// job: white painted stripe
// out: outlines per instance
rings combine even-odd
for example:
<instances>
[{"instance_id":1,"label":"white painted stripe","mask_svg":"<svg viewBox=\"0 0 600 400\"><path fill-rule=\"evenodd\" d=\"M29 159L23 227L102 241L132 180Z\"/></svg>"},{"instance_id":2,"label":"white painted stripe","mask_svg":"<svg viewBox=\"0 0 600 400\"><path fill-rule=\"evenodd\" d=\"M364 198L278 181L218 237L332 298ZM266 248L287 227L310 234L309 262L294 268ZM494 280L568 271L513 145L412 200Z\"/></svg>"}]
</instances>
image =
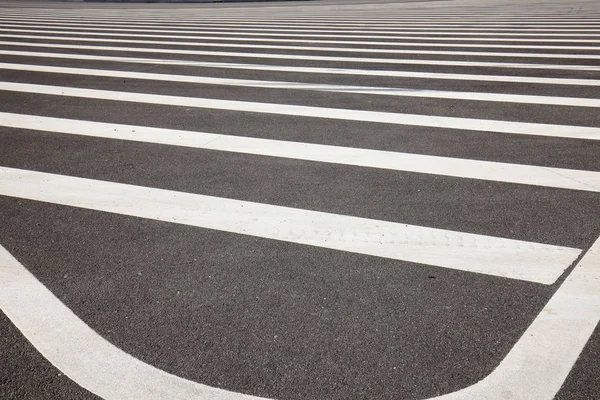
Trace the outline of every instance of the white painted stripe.
<instances>
[{"instance_id":1,"label":"white painted stripe","mask_svg":"<svg viewBox=\"0 0 600 400\"><path fill-rule=\"evenodd\" d=\"M309 117L403 125L423 126L447 129L455 129L501 133L559 137L578 139L600 140L600 128L579 126L546 124L492 120L383 112L279 104L174 96L77 88L7 82L0 82L0 90L51 95L154 104L247 112Z\"/></svg>"},{"instance_id":2,"label":"white painted stripe","mask_svg":"<svg viewBox=\"0 0 600 400\"><path fill-rule=\"evenodd\" d=\"M142 362L112 345L90 328L56 297L0 245L0 308L22 333L43 356L72 380L84 388L106 400L188 400L192 399L231 400L265 400L261 398L230 392L200 384L172 375Z\"/></svg>"},{"instance_id":3,"label":"white painted stripe","mask_svg":"<svg viewBox=\"0 0 600 400\"><path fill-rule=\"evenodd\" d=\"M579 71L600 71L600 66L588 65L544 64L538 64L503 62L489 62L442 60L432 60L359 57L325 56L286 54L240 52L227 52L152 48L138 48L115 46L87 45L77 45L50 43L44 43L13 41L0 41L0 45L5 45L23 47L34 47L88 50L167 54L177 54L245 58L300 60L346 62L406 65L421 65L481 67L520 69L574 70Z\"/></svg>"},{"instance_id":4,"label":"white painted stripe","mask_svg":"<svg viewBox=\"0 0 600 400\"><path fill-rule=\"evenodd\" d=\"M436 397L435 400L495 400L503 398L525 400L533 399L550 400L556 395L584 348L600 320L600 238L592 246L501 363L490 375L474 385L454 393Z\"/></svg>"},{"instance_id":5,"label":"white painted stripe","mask_svg":"<svg viewBox=\"0 0 600 400\"><path fill-rule=\"evenodd\" d=\"M183 379L146 364L117 348L92 330L55 296L4 248L0 245L0 309L43 356L72 380L89 391L107 400L162 400L166 398L173 400L268 400L210 387ZM496 400L502 398L551 400L564 382L600 320L600 240L598 240L584 256L498 367L485 379L467 388L434 398L436 400Z\"/></svg>"},{"instance_id":6,"label":"white painted stripe","mask_svg":"<svg viewBox=\"0 0 600 400\"><path fill-rule=\"evenodd\" d=\"M403 33L408 34L420 35L427 34L420 31L413 31L409 29L396 30L392 31L362 30L324 29L275 29L271 28L231 27L225 27L217 25L204 27L197 24L183 25L173 25L171 20L168 24L135 24L129 23L125 24L105 23L88 23L82 24L80 19L69 25L76 26L96 26L105 27L105 26L130 28L134 27L147 28L162 28L172 32L200 32L207 29L231 32L235 31L244 32L264 32L285 33L295 32L303 34L308 33L349 33L356 34L361 33L368 34L379 33L377 34L395 35ZM526 31L520 32L478 32L436 31L435 36L471 36L475 37L486 36L516 36L555 37L600 37L600 33L535 33ZM44 19L43 21L55 22L55 20L48 20ZM25 20L19 18L19 22L24 22ZM14 21L14 18L9 18L9 21Z\"/></svg>"},{"instance_id":7,"label":"white painted stripe","mask_svg":"<svg viewBox=\"0 0 600 400\"><path fill-rule=\"evenodd\" d=\"M580 32L584 34L590 32L599 32L600 28L597 24L593 24L589 27L583 27L579 24L574 24L568 27L554 26L544 28L523 26L519 24L510 27L490 26L459 26L437 25L426 26L406 25L399 23L376 23L367 21L358 23L354 22L347 23L330 21L290 22L246 21L247 17L236 21L227 21L226 19L208 20L205 16L200 19L180 22L176 26L194 25L209 26L217 25L227 27L277 28L284 30L290 28L319 27L342 30L359 28L372 31L379 30L395 31L399 30L422 31L450 31L497 32L517 32L521 31L530 32ZM165 23L173 21L173 17L167 17L163 19L157 18L132 20L130 16L121 18L109 18L110 22L121 22L126 21L128 25L136 25L144 23L159 21ZM104 19L93 16L95 21L101 21ZM80 20L81 16L75 16L74 20Z\"/></svg>"},{"instance_id":8,"label":"white painted stripe","mask_svg":"<svg viewBox=\"0 0 600 400\"><path fill-rule=\"evenodd\" d=\"M408 97L499 102L585 107L600 107L600 99L525 95L496 93L445 91L404 88L394 88L363 86L354 86L292 82L252 80L181 75L148 73L127 71L90 69L21 64L0 63L0 70L4 69L76 75L112 77L158 81L181 82L212 85L221 85L247 87L275 89L323 91L329 92Z\"/></svg>"},{"instance_id":9,"label":"white painted stripe","mask_svg":"<svg viewBox=\"0 0 600 400\"><path fill-rule=\"evenodd\" d=\"M596 192L600 192L600 172L474 160L375 150L245 137L199 132L76 120L7 113L0 113L0 126L75 135L205 149L339 164L465 178Z\"/></svg>"},{"instance_id":10,"label":"white painted stripe","mask_svg":"<svg viewBox=\"0 0 600 400\"><path fill-rule=\"evenodd\" d=\"M211 62L165 59L137 58L63 53L33 52L9 50L0 50L0 55L12 55L24 57L37 57L48 58L105 61L144 64L171 65L228 69L236 69L304 73L390 77L407 78L475 81L562 85L589 86L600 86L600 80L589 79L553 78L517 76L482 75L402 71L370 70L290 66L268 65L236 63Z\"/></svg>"},{"instance_id":11,"label":"white painted stripe","mask_svg":"<svg viewBox=\"0 0 600 400\"><path fill-rule=\"evenodd\" d=\"M546 284L552 284L579 255L581 250L570 248L398 223L208 196L24 170L0 167L0 195L157 220L270 239L448 268Z\"/></svg>"},{"instance_id":12,"label":"white painted stripe","mask_svg":"<svg viewBox=\"0 0 600 400\"><path fill-rule=\"evenodd\" d=\"M579 50L600 51L600 46L546 45L539 44L535 45L528 44L524 45L509 44L453 43L419 42L405 42L395 41L384 41L332 40L321 40L294 38L296 39L265 38L252 36L248 37L224 37L220 34L201 36L194 35L190 36L182 35L148 34L109 32L111 33L66 31L43 29L28 29L0 28L0 32L32 33L57 34L64 34L80 36L120 37L151 38L198 40L249 42L292 43L329 44L360 45L396 47L426 47L475 48L479 49L488 48L543 50ZM140 43L163 44L188 45L199 46L207 43L189 42L180 42L136 40L127 43ZM92 41L107 41L101 38Z\"/></svg>"},{"instance_id":13,"label":"white painted stripe","mask_svg":"<svg viewBox=\"0 0 600 400\"><path fill-rule=\"evenodd\" d=\"M213 30L209 28L190 31L174 30L164 28L158 29L126 28L127 24L117 28L95 27L89 27L84 24L76 24L63 25L43 22L32 24L14 23L11 19L10 23L3 22L3 26L12 28L16 27L29 28L53 28L55 33L100 35L104 32L114 35L124 32L137 32L131 36L138 37L145 33L162 33L154 35L142 35L150 37L194 38L194 34L227 36L254 37L271 37L322 38L369 39L405 40L438 41L451 41L504 42L547 43L600 43L600 39L576 39L536 38L532 39L528 38L486 37L471 38L467 37L414 36L390 35L365 35L343 34L314 34L250 32L224 31ZM599 49L599 46L591 46L590 49ZM393 44L394 42L387 41L380 43ZM366 42L356 41L357 44ZM173 35L183 33L187 35ZM88 31L101 31L99 32L86 32Z\"/></svg>"},{"instance_id":14,"label":"white painted stripe","mask_svg":"<svg viewBox=\"0 0 600 400\"><path fill-rule=\"evenodd\" d=\"M343 47L300 46L233 43L219 43L176 41L165 41L105 38L85 38L74 36L67 37L59 36L16 34L0 33L0 38L16 38L77 42L99 42L133 44L160 45L169 45L187 47L206 47L280 50L313 51L355 53L388 54L408 54L431 55L466 56L496 57L538 58L561 59L575 59L600 60L600 54L578 54L515 52L469 51L457 51L413 49L391 49ZM147 50L154 51L153 47Z\"/></svg>"}]
</instances>

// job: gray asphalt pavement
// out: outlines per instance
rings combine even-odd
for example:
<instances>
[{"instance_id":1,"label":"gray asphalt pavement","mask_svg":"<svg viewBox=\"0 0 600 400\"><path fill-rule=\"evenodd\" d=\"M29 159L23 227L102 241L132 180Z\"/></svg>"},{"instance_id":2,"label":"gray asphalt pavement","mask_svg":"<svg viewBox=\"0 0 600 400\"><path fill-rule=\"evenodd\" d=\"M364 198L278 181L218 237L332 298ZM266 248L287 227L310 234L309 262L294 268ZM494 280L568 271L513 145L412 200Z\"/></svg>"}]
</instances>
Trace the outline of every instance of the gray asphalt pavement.
<instances>
[{"instance_id":1,"label":"gray asphalt pavement","mask_svg":"<svg viewBox=\"0 0 600 400\"><path fill-rule=\"evenodd\" d=\"M326 1L228 4L140 4L0 1L0 399L429 399L600 399L600 4L593 1L380 1Z\"/></svg>"}]
</instances>

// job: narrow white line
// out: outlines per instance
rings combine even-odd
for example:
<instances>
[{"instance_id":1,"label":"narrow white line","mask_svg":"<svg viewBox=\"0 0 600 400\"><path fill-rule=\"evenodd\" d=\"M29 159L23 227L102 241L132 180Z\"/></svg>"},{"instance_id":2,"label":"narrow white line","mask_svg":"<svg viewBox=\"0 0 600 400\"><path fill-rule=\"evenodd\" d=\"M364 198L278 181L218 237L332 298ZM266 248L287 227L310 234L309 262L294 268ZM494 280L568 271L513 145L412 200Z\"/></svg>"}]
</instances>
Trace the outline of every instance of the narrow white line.
<instances>
[{"instance_id":1,"label":"narrow white line","mask_svg":"<svg viewBox=\"0 0 600 400\"><path fill-rule=\"evenodd\" d=\"M21 332L45 358L80 386L107 400L162 400L166 398L174 400L200 399L205 400L268 400L211 387L180 378L149 365L122 351L104 339L83 322L2 246L0 246L0 308ZM501 398L551 400L559 390L600 320L600 240L598 240L577 265L527 330L496 369L490 375L471 387L435 398L435 400L496 400Z\"/></svg>"},{"instance_id":2,"label":"narrow white line","mask_svg":"<svg viewBox=\"0 0 600 400\"><path fill-rule=\"evenodd\" d=\"M42 22L34 24L10 23L3 22L4 30L11 30L15 27L26 28L45 28L50 27L55 29L55 33L102 35L103 31L113 35L121 32L152 33L161 33L161 35L143 35L150 37L195 38L190 34L210 34L222 36L265 37L327 38L368 39L409 40L450 41L505 42L511 42L546 43L550 42L563 43L600 43L600 39L560 39L546 38L542 39L494 37L478 37L474 38L464 37L414 36L390 35L317 34L247 32L227 31L220 31L208 28L189 31L162 29L119 28L89 27L84 24L75 24L63 25ZM142 35L130 34L136 38ZM172 35L184 33L188 35ZM590 49L600 49L595 46ZM88 31L102 31L100 32L86 32ZM356 44L362 43L356 40ZM389 44L393 42L383 42Z\"/></svg>"},{"instance_id":3,"label":"narrow white line","mask_svg":"<svg viewBox=\"0 0 600 400\"><path fill-rule=\"evenodd\" d=\"M588 79L560 78L552 78L516 76L482 75L402 71L370 70L310 67L231 63L193 61L168 59L137 58L63 53L33 52L9 50L0 50L0 55L12 55L24 57L33 57L103 61L143 64L171 65L228 69L236 69L304 73L370 76L408 78L479 81L490 82L501 82L557 85L600 86L600 80Z\"/></svg>"},{"instance_id":4,"label":"narrow white line","mask_svg":"<svg viewBox=\"0 0 600 400\"><path fill-rule=\"evenodd\" d=\"M527 400L531 399L542 400L552 400L559 390L575 363L600 320L600 239L598 239L588 251L498 367L486 378L472 386L454 393L436 397L435 400L492 400L503 399Z\"/></svg>"},{"instance_id":5,"label":"narrow white line","mask_svg":"<svg viewBox=\"0 0 600 400\"><path fill-rule=\"evenodd\" d=\"M600 107L600 99L525 95L494 93L429 90L364 86L354 86L292 82L252 80L181 75L148 73L127 71L90 69L21 64L0 63L0 69L7 69L21 71L29 71L76 75L112 77L158 81L181 82L212 85L221 85L247 87L275 89L322 91L340 93L365 94L404 97L412 97L479 101L568 106L581 107Z\"/></svg>"},{"instance_id":6,"label":"narrow white line","mask_svg":"<svg viewBox=\"0 0 600 400\"><path fill-rule=\"evenodd\" d=\"M88 50L167 54L174 54L247 58L272 59L295 60L327 61L357 63L394 64L399 65L423 65L502 68L564 70L587 71L600 71L600 66L590 65L537 64L502 62L489 62L442 60L400 59L390 58L327 56L263 53L241 52L232 52L189 50L153 48L138 48L115 46L85 45L78 45L13 41L0 41L0 45L5 45L23 47L34 47Z\"/></svg>"},{"instance_id":7,"label":"narrow white line","mask_svg":"<svg viewBox=\"0 0 600 400\"><path fill-rule=\"evenodd\" d=\"M391 124L434 127L438 128L516 134L559 137L578 139L600 140L600 128L577 126L545 124L437 116L382 112L305 106L252 102L149 94L88 89L7 82L0 82L0 90L61 96L167 105L189 107L284 115Z\"/></svg>"},{"instance_id":8,"label":"narrow white line","mask_svg":"<svg viewBox=\"0 0 600 400\"><path fill-rule=\"evenodd\" d=\"M270 239L448 268L546 284L552 284L581 253L578 249L515 240L335 214L152 188L24 170L0 167L0 195L157 220Z\"/></svg>"},{"instance_id":9,"label":"narrow white line","mask_svg":"<svg viewBox=\"0 0 600 400\"><path fill-rule=\"evenodd\" d=\"M312 51L353 53L388 54L408 54L462 56L495 57L538 58L561 59L579 59L596 60L600 59L600 54L579 54L515 52L469 51L458 51L411 49L391 49L343 47L301 46L256 44L234 43L210 43L206 42L198 43L183 41L165 41L126 39L103 38L85 38L74 36L67 37L57 36L0 33L0 38L48 40L76 42L90 42L159 45L169 45L187 47L206 47L281 50ZM154 51L153 47L147 50Z\"/></svg>"},{"instance_id":10,"label":"narrow white line","mask_svg":"<svg viewBox=\"0 0 600 400\"><path fill-rule=\"evenodd\" d=\"M464 159L395 152L304 143L178 130L55 118L18 114L0 113L0 126L15 128L111 139L124 140L249 154L376 168L473 179L596 192L600 192L600 172L546 167Z\"/></svg>"},{"instance_id":11,"label":"narrow white line","mask_svg":"<svg viewBox=\"0 0 600 400\"><path fill-rule=\"evenodd\" d=\"M98 36L103 38L92 39L95 41L105 41L104 37L133 37L138 38L186 39L191 41L185 42L157 41L142 40L126 41L130 43L169 44L178 45L203 46L207 42L195 42L199 40L208 40L216 42L228 41L241 42L295 43L326 44L360 45L397 47L425 47L474 48L481 49L486 48L542 50L573 50L600 51L600 46L545 45L517 45L513 44L449 43L421 42L381 41L377 42L352 40L325 40L303 39L298 38L292 39L270 38L255 37L256 35L249 37L224 37L220 35L202 36L171 35L122 33L114 32L107 33L101 32L83 32L51 30L0 28L0 32L32 33L57 34L65 34L81 36ZM59 36L50 36L54 38L62 38ZM383 50L379 52L389 52Z\"/></svg>"}]
</instances>

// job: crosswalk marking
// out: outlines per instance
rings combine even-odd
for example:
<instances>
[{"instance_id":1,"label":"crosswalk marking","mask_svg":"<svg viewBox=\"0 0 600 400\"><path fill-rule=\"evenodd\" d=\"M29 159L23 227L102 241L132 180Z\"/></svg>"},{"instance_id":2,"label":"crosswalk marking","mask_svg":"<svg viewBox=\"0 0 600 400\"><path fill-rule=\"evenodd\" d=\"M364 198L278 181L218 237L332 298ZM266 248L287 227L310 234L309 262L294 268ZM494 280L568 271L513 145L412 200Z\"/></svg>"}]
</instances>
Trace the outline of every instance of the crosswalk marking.
<instances>
[{"instance_id":1,"label":"crosswalk marking","mask_svg":"<svg viewBox=\"0 0 600 400\"><path fill-rule=\"evenodd\" d=\"M42 29L26 29L0 28L1 32L60 34L76 35L77 40L109 42L108 37L127 37L144 38L144 40L128 40L123 42L130 43L167 44L185 46L205 46L208 42L198 42L208 40L220 42L225 41L248 42L291 43L328 44L360 45L373 46L406 47L438 47L490 49L504 49L553 50L600 50L599 46L546 45L500 44L478 44L422 42L396 41L392 42L386 41L378 42L350 40L317 40L296 38L292 39L245 37L224 37L220 35L202 36L143 34L134 34L94 32L79 32ZM388 53L396 53L396 50L355 48L339 48L340 50L348 51ZM183 39L190 40L185 42L147 40L145 38ZM44 39L71 40L74 37L48 36L39 36ZM92 39L80 39L79 36L103 36L102 38ZM293 49L304 49L294 45ZM32 39L37 36L25 36ZM21 35L9 36L12 37L21 37ZM237 45L234 47L242 47Z\"/></svg>"},{"instance_id":2,"label":"crosswalk marking","mask_svg":"<svg viewBox=\"0 0 600 400\"><path fill-rule=\"evenodd\" d=\"M236 40L255 40L254 37L272 37L276 42L278 37L315 38L378 39L411 40L413 44L415 41L422 41L439 42L448 41L457 42L466 41L491 42L558 43L600 43L600 39L546 39L517 38L509 37L478 37L477 39L461 37L382 35L314 34L269 33L259 32L245 32L210 30L210 28L191 31L172 30L167 28L157 29L125 28L130 25L112 25L108 28L103 26L88 26L89 24L70 23L66 25L50 22L38 22L26 24L16 23L12 20L2 21L4 27L1 31L18 31L29 32L38 31L31 28L52 28L54 33L64 33L80 35L102 35L105 31L107 35L129 36L138 37L140 33L147 37L188 39L199 39L203 36L190 36L199 34L206 35L217 35L221 38L229 36L236 36ZM593 50L600 48L593 46L575 46L576 48ZM554 48L554 46L537 45L530 48ZM385 41L381 44L395 46L398 42ZM351 41L356 43L369 44L365 41ZM453 43L453 47L461 47L462 44ZM122 32L135 32L138 34L126 34ZM341 43L347 43L350 41L334 41ZM30 28L21 30L13 28ZM558 48L562 48L567 46L555 46ZM173 35L185 33L188 35ZM41 32L50 32L48 29Z\"/></svg>"},{"instance_id":3,"label":"crosswalk marking","mask_svg":"<svg viewBox=\"0 0 600 400\"><path fill-rule=\"evenodd\" d=\"M167 28L157 29L145 29L125 28L120 26L107 28L77 24L60 25L52 22L40 22L28 24L21 24L10 21L2 21L3 27L0 31L60 33L86 36L84 35L97 36L105 35L127 37L136 37L140 36L158 38L191 39L201 39L205 36L196 35L218 35L219 40L234 40L228 36L235 36L235 40L248 41L264 40L279 41L278 37L310 38L329 39L333 38L342 39L385 39L389 41L380 42L337 40L333 41L319 40L319 42L334 43L370 44L379 43L386 46L400 46L418 44L422 41L430 41L424 45L437 46L437 42L451 41L456 42L502 42L545 43L549 42L556 43L600 43L600 39L535 39L504 37L493 38L488 37L478 38L425 36L377 35L309 34L249 32L222 31L206 29L200 29L193 31L171 30ZM529 48L553 49L570 48L593 50L600 50L598 46L551 46L539 44L526 47ZM401 40L412 40L409 42L402 42L390 41L388 39ZM463 47L463 44L451 43L453 47ZM40 30L31 28L53 28L52 32L48 29ZM14 29L16 28L30 28L28 29ZM122 32L137 32L135 33L124 33ZM489 47L486 43L485 47Z\"/></svg>"},{"instance_id":4,"label":"crosswalk marking","mask_svg":"<svg viewBox=\"0 0 600 400\"><path fill-rule=\"evenodd\" d=\"M519 52L463 51L396 49L361 48L351 47L298 46L236 43L192 42L182 41L164 41L108 38L95 38L71 36L58 36L15 34L0 32L0 38L17 38L79 42L102 42L136 44L185 46L202 47L237 48L277 50L314 51L330 52L345 52L383 54L397 55L402 54L429 55L467 56L500 57L533 58L593 60L600 60L600 54L545 53Z\"/></svg>"},{"instance_id":5,"label":"crosswalk marking","mask_svg":"<svg viewBox=\"0 0 600 400\"><path fill-rule=\"evenodd\" d=\"M600 192L600 172L555 168L433 156L304 143L177 130L54 118L18 114L0 113L0 126L86 136L180 146L304 160L440 175L447 176L577 190Z\"/></svg>"},{"instance_id":6,"label":"crosswalk marking","mask_svg":"<svg viewBox=\"0 0 600 400\"><path fill-rule=\"evenodd\" d=\"M150 47L143 48L137 47L75 45L67 44L8 41L0 41L0 45L6 45L32 47L55 48L85 50L100 50L145 53L170 54L215 56L268 59L293 60L334 61L353 63L364 63L410 65L462 66L492 67L501 68L534 69L588 71L600 71L600 66L591 65L522 63L506 62L462 61L389 58L335 56L324 56L291 54L236 52L191 50L154 48Z\"/></svg>"},{"instance_id":7,"label":"crosswalk marking","mask_svg":"<svg viewBox=\"0 0 600 400\"><path fill-rule=\"evenodd\" d=\"M108 100L215 109L244 112L331 119L402 125L424 126L438 128L526 135L558 137L577 139L600 140L600 128L591 127L533 123L424 115L331 108L228 100L126 92L92 89L8 82L0 82L0 90L18 92Z\"/></svg>"},{"instance_id":8,"label":"crosswalk marking","mask_svg":"<svg viewBox=\"0 0 600 400\"><path fill-rule=\"evenodd\" d=\"M26 57L105 61L139 64L171 65L175 66L204 67L227 69L238 69L268 71L322 74L407 78L474 81L495 82L523 83L547 85L596 86L600 86L600 79L588 79L517 76L486 75L419 72L389 70L374 70L339 68L328 68L293 66L237 63L193 61L170 59L105 56L85 54L60 53L48 52L34 52L11 50L0 50L0 55L10 55Z\"/></svg>"},{"instance_id":9,"label":"crosswalk marking","mask_svg":"<svg viewBox=\"0 0 600 400\"><path fill-rule=\"evenodd\" d=\"M328 92L362 94L389 96L480 101L552 105L580 107L600 107L600 99L567 97L523 95L495 93L446 91L438 90L421 90L402 88L339 85L276 81L250 80L182 75L148 73L127 71L90 69L21 64L0 63L0 70L4 69L65 74L108 77L115 77L158 81L181 82L214 85L238 86L260 88L298 90L324 91Z\"/></svg>"},{"instance_id":10,"label":"crosswalk marking","mask_svg":"<svg viewBox=\"0 0 600 400\"><path fill-rule=\"evenodd\" d=\"M594 154L600 139L599 107L600 9L594 1L579 0L574 4L484 0L358 4L308 2L293 6L267 3L259 6L79 4L0 1L0 94L6 103L0 107L0 138L6 160L0 163L0 197L11 207L37 210L51 222L57 215L43 215L48 209L86 219L91 214L119 229L121 222L189 232L211 241L225 236L233 258L241 257L238 273L252 268L236 247L245 242L309 257L330 253L332 262L314 267L344 275L353 267L335 263L345 258L365 260L365 274L387 278L379 264L390 266L394 278L406 282L407 296L412 296L413 280L440 269L426 279L449 291L467 290L466 300L479 307L478 293L513 297L496 308L541 307L541 297L529 304L527 295L553 297L529 328L509 321L495 340L507 348L525 333L490 376L465 389L439 396L440 400L478 400L504 397L549 400L557 393L598 322L598 238L588 231L595 223L595 200L600 191L600 172ZM35 265L37 255L18 253L24 239L4 229L7 250L0 245L0 308L46 358L84 388L108 400L180 398L260 400L177 377L153 367L111 345L61 303L62 289L44 285L22 265ZM394 370L376 369L372 383L358 397L426 397L405 391L379 396L371 387L389 387L386 376L404 383ZM206 380L200 370L197 381L256 394L261 389L231 382L228 370L218 382ZM280 399L279 374L263 388ZM476 369L493 364L466 359ZM76 246L59 237L59 248ZM475 357L485 357L485 340ZM583 226L565 225L571 216ZM468 373L473 383L484 376ZM279 258L269 268L279 272ZM98 212L75 212L69 206ZM452 336L450 345L465 345ZM315 377L305 370L300 379ZM436 382L433 393L444 392Z\"/></svg>"},{"instance_id":11,"label":"crosswalk marking","mask_svg":"<svg viewBox=\"0 0 600 400\"><path fill-rule=\"evenodd\" d=\"M16 169L0 167L0 195L22 198L169 222L289 242L424 264L546 284L552 284L578 256L582 250L570 248L425 227L251 202L180 192Z\"/></svg>"}]
</instances>

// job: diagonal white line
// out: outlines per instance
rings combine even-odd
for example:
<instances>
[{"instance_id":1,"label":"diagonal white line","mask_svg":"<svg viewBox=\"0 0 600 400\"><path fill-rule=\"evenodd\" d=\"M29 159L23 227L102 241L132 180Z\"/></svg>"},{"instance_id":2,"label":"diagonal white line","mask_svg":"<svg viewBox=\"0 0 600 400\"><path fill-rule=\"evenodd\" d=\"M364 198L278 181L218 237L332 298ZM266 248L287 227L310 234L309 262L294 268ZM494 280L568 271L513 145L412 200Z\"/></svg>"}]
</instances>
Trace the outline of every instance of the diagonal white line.
<instances>
[{"instance_id":1,"label":"diagonal white line","mask_svg":"<svg viewBox=\"0 0 600 400\"><path fill-rule=\"evenodd\" d=\"M289 242L448 268L546 284L552 284L577 257L581 251L577 249L391 222L209 196L24 170L0 167L0 195L27 199L175 223Z\"/></svg>"},{"instance_id":2,"label":"diagonal white line","mask_svg":"<svg viewBox=\"0 0 600 400\"><path fill-rule=\"evenodd\" d=\"M46 52L33 52L13 50L0 50L0 55L11 55L25 57L35 57L48 58L105 61L140 64L171 65L194 67L271 71L301 73L306 73L387 77L475 81L522 83L552 85L590 86L600 86L600 80L594 79L559 78L553 78L518 76L486 75L419 72L406 71L374 70L339 68L330 68L272 65L218 62L190 61L186 60L141 58L62 53Z\"/></svg>"},{"instance_id":3,"label":"diagonal white line","mask_svg":"<svg viewBox=\"0 0 600 400\"><path fill-rule=\"evenodd\" d=\"M0 38L16 38L77 42L90 42L160 45L166 45L190 47L246 48L251 49L282 50L359 53L388 54L392 55L399 54L437 55L458 56L497 57L527 58L576 59L596 60L600 59L600 54L576 54L550 53L474 51L407 49L395 49L389 48L385 49L373 48L339 47L307 46L274 45L258 44L232 43L193 42L183 41L166 41L127 39L101 38L93 38L73 36L59 36L16 34L9 34L0 32Z\"/></svg>"},{"instance_id":4,"label":"diagonal white line","mask_svg":"<svg viewBox=\"0 0 600 400\"><path fill-rule=\"evenodd\" d=\"M463 178L484 180L596 192L600 192L600 172L494 162L395 152L304 143L178 130L65 119L6 113L0 113L0 126L67 134L197 148L294 159L431 174Z\"/></svg>"},{"instance_id":5,"label":"diagonal white line","mask_svg":"<svg viewBox=\"0 0 600 400\"><path fill-rule=\"evenodd\" d=\"M600 128L579 126L544 124L437 116L370 111L317 107L266 103L173 96L128 92L112 91L8 82L0 82L0 90L29 93L96 99L190 107L246 112L343 120L390 124L433 127L439 128L514 134L560 137L577 139L600 140Z\"/></svg>"},{"instance_id":6,"label":"diagonal white line","mask_svg":"<svg viewBox=\"0 0 600 400\"><path fill-rule=\"evenodd\" d=\"M157 81L182 82L212 85L221 85L274 89L323 91L329 92L378 95L404 97L412 97L479 101L568 106L579 107L600 107L600 99L567 97L525 95L481 92L468 92L433 90L423 90L408 88L398 88L363 86L355 86L293 82L252 80L181 75L149 73L129 71L91 69L22 64L0 63L0 69L77 75L126 78Z\"/></svg>"}]
</instances>

